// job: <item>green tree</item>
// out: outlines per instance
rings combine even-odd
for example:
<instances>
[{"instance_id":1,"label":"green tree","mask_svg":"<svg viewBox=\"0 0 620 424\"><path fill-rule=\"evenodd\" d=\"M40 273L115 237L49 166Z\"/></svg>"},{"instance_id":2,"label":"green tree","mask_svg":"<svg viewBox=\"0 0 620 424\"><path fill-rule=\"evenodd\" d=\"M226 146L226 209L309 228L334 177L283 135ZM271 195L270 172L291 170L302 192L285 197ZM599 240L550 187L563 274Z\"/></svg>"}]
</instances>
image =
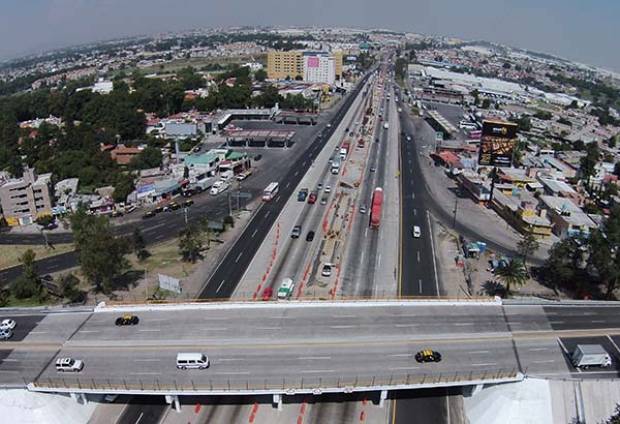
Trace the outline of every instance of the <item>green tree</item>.
<instances>
[{"instance_id":1,"label":"green tree","mask_svg":"<svg viewBox=\"0 0 620 424\"><path fill-rule=\"evenodd\" d=\"M161 165L163 156L160 149L152 146L147 146L137 155L130 161L130 166L135 169L145 169L158 167Z\"/></svg>"},{"instance_id":2,"label":"green tree","mask_svg":"<svg viewBox=\"0 0 620 424\"><path fill-rule=\"evenodd\" d=\"M491 103L490 99L486 98L484 98L482 102L481 108L485 109L489 109Z\"/></svg>"},{"instance_id":3,"label":"green tree","mask_svg":"<svg viewBox=\"0 0 620 424\"><path fill-rule=\"evenodd\" d=\"M605 295L607 299L611 298L620 278L620 255L618 251L620 247L620 207L615 207L611 212L609 216L603 223L602 228L594 230L590 235L589 240L590 253L589 258L589 264L596 269L601 283L605 285Z\"/></svg>"},{"instance_id":4,"label":"green tree","mask_svg":"<svg viewBox=\"0 0 620 424\"><path fill-rule=\"evenodd\" d=\"M141 231L139 227L135 227L132 237L132 243L133 251L140 262L144 261L150 254L146 249L146 245Z\"/></svg>"},{"instance_id":5,"label":"green tree","mask_svg":"<svg viewBox=\"0 0 620 424\"><path fill-rule=\"evenodd\" d=\"M182 69L177 72L177 78L179 79L185 90L191 90L203 87L204 85L204 80L202 76L196 72L193 67L189 66Z\"/></svg>"},{"instance_id":6,"label":"green tree","mask_svg":"<svg viewBox=\"0 0 620 424\"><path fill-rule=\"evenodd\" d=\"M46 294L36 269L35 258L36 256L33 250L28 249L20 256L20 262L23 268L22 273L13 283L11 289L14 296L19 299L33 298L36 299L41 300L45 298Z\"/></svg>"},{"instance_id":7,"label":"green tree","mask_svg":"<svg viewBox=\"0 0 620 424\"><path fill-rule=\"evenodd\" d=\"M620 404L617 404L615 410L614 414L607 419L604 424L620 424Z\"/></svg>"},{"instance_id":8,"label":"green tree","mask_svg":"<svg viewBox=\"0 0 620 424\"><path fill-rule=\"evenodd\" d=\"M199 228L195 227L187 227L179 233L179 252L183 261L194 263L201 257L201 253L203 249L203 244Z\"/></svg>"},{"instance_id":9,"label":"green tree","mask_svg":"<svg viewBox=\"0 0 620 424\"><path fill-rule=\"evenodd\" d=\"M521 286L526 283L527 277L526 270L522 261L518 259L511 258L511 259L501 265L496 269L495 274L503 283L508 296L511 292L511 288L515 286Z\"/></svg>"},{"instance_id":10,"label":"green tree","mask_svg":"<svg viewBox=\"0 0 620 424\"><path fill-rule=\"evenodd\" d=\"M256 81L262 82L266 80L267 78L267 72L263 69L259 69L254 73L254 77Z\"/></svg>"},{"instance_id":11,"label":"green tree","mask_svg":"<svg viewBox=\"0 0 620 424\"><path fill-rule=\"evenodd\" d=\"M96 290L108 293L112 291L114 280L120 276L128 267L128 263L125 257L128 249L126 240L114 237L109 221L105 216L88 215L84 209L80 208L70 219L74 237L74 242L82 272L94 286Z\"/></svg>"},{"instance_id":12,"label":"green tree","mask_svg":"<svg viewBox=\"0 0 620 424\"><path fill-rule=\"evenodd\" d=\"M119 173L116 177L114 184L114 191L112 197L115 202L124 202L127 200L127 196L135 189L134 180L134 176L130 173Z\"/></svg>"},{"instance_id":13,"label":"green tree","mask_svg":"<svg viewBox=\"0 0 620 424\"><path fill-rule=\"evenodd\" d=\"M517 249L522 259L524 265L527 270L527 260L529 256L539 249L540 244L532 232L531 231L523 234L522 235L520 240L517 244Z\"/></svg>"},{"instance_id":14,"label":"green tree","mask_svg":"<svg viewBox=\"0 0 620 424\"><path fill-rule=\"evenodd\" d=\"M79 289L79 285L80 281L74 274L70 273L61 276L58 280L58 285L61 293L63 297L67 299L71 302L76 302L83 298L83 293Z\"/></svg>"},{"instance_id":15,"label":"green tree","mask_svg":"<svg viewBox=\"0 0 620 424\"><path fill-rule=\"evenodd\" d=\"M586 150L586 155L580 159L580 168L579 168L582 180L585 184L587 189L590 190L591 185L590 183L591 179L596 173L596 166L600 159L600 151L597 142L587 143Z\"/></svg>"}]
</instances>

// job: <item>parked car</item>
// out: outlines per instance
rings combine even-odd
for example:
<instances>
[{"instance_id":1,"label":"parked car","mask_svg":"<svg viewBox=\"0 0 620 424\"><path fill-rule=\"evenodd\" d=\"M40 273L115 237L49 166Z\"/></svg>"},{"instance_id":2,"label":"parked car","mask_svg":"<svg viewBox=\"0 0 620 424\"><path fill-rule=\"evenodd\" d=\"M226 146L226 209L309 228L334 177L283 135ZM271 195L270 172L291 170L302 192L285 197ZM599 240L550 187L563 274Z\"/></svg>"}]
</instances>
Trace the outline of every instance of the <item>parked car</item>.
<instances>
[{"instance_id":1,"label":"parked car","mask_svg":"<svg viewBox=\"0 0 620 424\"><path fill-rule=\"evenodd\" d=\"M145 212L142 217L142 219L146 219L154 217L156 214L157 213L153 210L151 210L146 212Z\"/></svg>"},{"instance_id":2,"label":"parked car","mask_svg":"<svg viewBox=\"0 0 620 424\"><path fill-rule=\"evenodd\" d=\"M16 321L12 319L5 319L1 321L0 326L0 330L12 330L14 329L16 325Z\"/></svg>"},{"instance_id":3,"label":"parked car","mask_svg":"<svg viewBox=\"0 0 620 424\"><path fill-rule=\"evenodd\" d=\"M139 319L136 315L130 314L125 314L122 316L117 318L115 322L115 325L120 326L137 325L139 323Z\"/></svg>"},{"instance_id":4,"label":"parked car","mask_svg":"<svg viewBox=\"0 0 620 424\"><path fill-rule=\"evenodd\" d=\"M183 203L183 207L189 207L193 205L194 203L194 201L192 200L187 200Z\"/></svg>"},{"instance_id":5,"label":"parked car","mask_svg":"<svg viewBox=\"0 0 620 424\"><path fill-rule=\"evenodd\" d=\"M169 210L177 210L181 208L181 207L178 203L173 201L168 206Z\"/></svg>"},{"instance_id":6,"label":"parked car","mask_svg":"<svg viewBox=\"0 0 620 424\"><path fill-rule=\"evenodd\" d=\"M262 158L262 154L258 154L254 156L254 160L257 161L261 160Z\"/></svg>"},{"instance_id":7,"label":"parked car","mask_svg":"<svg viewBox=\"0 0 620 424\"><path fill-rule=\"evenodd\" d=\"M164 207L163 206L159 206L157 207L152 211L155 213L160 213L164 211Z\"/></svg>"}]
</instances>

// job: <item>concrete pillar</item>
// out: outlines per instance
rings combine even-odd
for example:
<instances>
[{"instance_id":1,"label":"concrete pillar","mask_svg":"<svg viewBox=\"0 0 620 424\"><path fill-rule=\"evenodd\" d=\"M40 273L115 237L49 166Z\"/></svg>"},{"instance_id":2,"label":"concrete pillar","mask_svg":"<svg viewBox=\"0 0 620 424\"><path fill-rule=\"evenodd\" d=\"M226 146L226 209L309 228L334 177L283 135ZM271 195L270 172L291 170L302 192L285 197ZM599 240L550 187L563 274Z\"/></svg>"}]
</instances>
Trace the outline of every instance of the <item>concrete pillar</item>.
<instances>
[{"instance_id":1,"label":"concrete pillar","mask_svg":"<svg viewBox=\"0 0 620 424\"><path fill-rule=\"evenodd\" d=\"M167 404L173 404L172 408L178 413L182 412L181 411L181 408L179 399L178 395L165 395L165 400Z\"/></svg>"},{"instance_id":2,"label":"concrete pillar","mask_svg":"<svg viewBox=\"0 0 620 424\"><path fill-rule=\"evenodd\" d=\"M77 403L85 405L88 403L88 400L85 394L83 393L70 393L70 397L76 401Z\"/></svg>"},{"instance_id":3,"label":"concrete pillar","mask_svg":"<svg viewBox=\"0 0 620 424\"><path fill-rule=\"evenodd\" d=\"M482 384L478 384L474 386L472 386L471 396L473 396L477 394L482 390L484 385Z\"/></svg>"},{"instance_id":4,"label":"concrete pillar","mask_svg":"<svg viewBox=\"0 0 620 424\"><path fill-rule=\"evenodd\" d=\"M382 390L380 393L379 407L382 408L384 407L385 400L387 399L388 391L386 390Z\"/></svg>"},{"instance_id":5,"label":"concrete pillar","mask_svg":"<svg viewBox=\"0 0 620 424\"><path fill-rule=\"evenodd\" d=\"M276 407L278 411L282 411L282 395L280 394L273 394L273 403L274 407Z\"/></svg>"}]
</instances>

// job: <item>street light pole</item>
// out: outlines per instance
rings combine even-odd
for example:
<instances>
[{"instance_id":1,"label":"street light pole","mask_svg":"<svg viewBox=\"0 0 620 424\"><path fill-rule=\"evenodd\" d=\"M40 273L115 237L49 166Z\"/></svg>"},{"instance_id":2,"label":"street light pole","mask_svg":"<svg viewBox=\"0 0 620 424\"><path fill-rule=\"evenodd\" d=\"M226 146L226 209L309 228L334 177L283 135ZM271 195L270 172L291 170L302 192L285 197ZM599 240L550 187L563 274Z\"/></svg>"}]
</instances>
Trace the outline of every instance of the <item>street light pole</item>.
<instances>
[{"instance_id":1,"label":"street light pole","mask_svg":"<svg viewBox=\"0 0 620 424\"><path fill-rule=\"evenodd\" d=\"M453 213L453 229L456 230L457 219L458 203L458 197L455 198L455 203Z\"/></svg>"}]
</instances>

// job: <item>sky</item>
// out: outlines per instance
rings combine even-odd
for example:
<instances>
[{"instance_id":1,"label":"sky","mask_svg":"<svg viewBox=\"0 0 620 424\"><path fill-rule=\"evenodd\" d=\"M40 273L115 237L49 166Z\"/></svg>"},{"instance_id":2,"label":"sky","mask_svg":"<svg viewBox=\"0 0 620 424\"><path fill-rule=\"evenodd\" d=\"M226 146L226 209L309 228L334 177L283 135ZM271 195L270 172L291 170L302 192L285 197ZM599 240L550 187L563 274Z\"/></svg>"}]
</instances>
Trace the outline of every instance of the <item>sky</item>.
<instances>
[{"instance_id":1,"label":"sky","mask_svg":"<svg viewBox=\"0 0 620 424\"><path fill-rule=\"evenodd\" d=\"M551 54L620 72L620 49L616 40L620 39L616 26L620 16L620 0L257 0L0 0L0 60L56 48L131 35L149 34L198 28L244 25L269 25L292 26L305 25L380 28L491 41Z\"/></svg>"}]
</instances>

